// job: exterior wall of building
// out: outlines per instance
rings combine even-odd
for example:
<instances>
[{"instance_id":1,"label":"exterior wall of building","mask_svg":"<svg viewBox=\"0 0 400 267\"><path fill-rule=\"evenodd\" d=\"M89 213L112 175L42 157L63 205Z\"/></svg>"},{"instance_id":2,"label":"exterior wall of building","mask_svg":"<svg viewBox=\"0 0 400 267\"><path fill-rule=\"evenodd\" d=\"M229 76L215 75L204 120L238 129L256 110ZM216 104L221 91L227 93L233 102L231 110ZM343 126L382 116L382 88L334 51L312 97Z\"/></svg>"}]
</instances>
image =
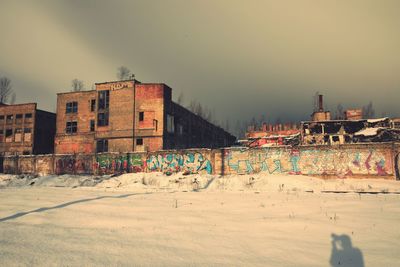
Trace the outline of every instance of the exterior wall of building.
<instances>
[{"instance_id":1,"label":"exterior wall of building","mask_svg":"<svg viewBox=\"0 0 400 267\"><path fill-rule=\"evenodd\" d=\"M109 91L109 106L108 110L109 114L109 125L101 126L96 122L96 141L101 139L108 140L108 151L113 152L126 152L134 150L133 143L133 137L134 101L134 81L126 81L128 82L110 83L96 84L97 98L99 104L100 91ZM102 111L97 104L97 114Z\"/></svg>"},{"instance_id":2,"label":"exterior wall of building","mask_svg":"<svg viewBox=\"0 0 400 267\"><path fill-rule=\"evenodd\" d=\"M202 147L218 147L232 145L236 138L229 134L219 127L215 126L178 105L172 102L172 90L167 85L158 83L141 83L134 80L122 81L100 83L96 84L96 91L74 92L58 94L57 111L57 131L55 145L57 154L106 152L98 148L99 144L107 144L107 152L155 151L164 149ZM67 122L77 122L77 133L66 133L66 126ZM67 103L77 102L77 112L67 113ZM98 120L106 113L109 122L102 126ZM101 99L106 94L108 98L108 106L99 106ZM95 120L94 132L90 132L90 120ZM95 100L95 109L91 109L91 100Z\"/></svg>"},{"instance_id":3,"label":"exterior wall of building","mask_svg":"<svg viewBox=\"0 0 400 267\"><path fill-rule=\"evenodd\" d=\"M174 128L173 132L166 132L165 137L165 149L180 148L203 148L207 147L210 148L231 146L235 142L236 138L221 128L212 124L183 107L171 101L168 111L168 115L172 116Z\"/></svg>"},{"instance_id":4,"label":"exterior wall of building","mask_svg":"<svg viewBox=\"0 0 400 267\"><path fill-rule=\"evenodd\" d=\"M96 91L92 90L93 91L87 91L63 93L57 95L57 111L56 134L54 145L56 154L85 153L95 153L95 145L94 132L90 131L90 121L95 120L96 114L92 107L92 100L96 100ZM67 133L67 122L77 122L77 133ZM67 103L71 103L73 102L77 102L77 112L71 112L67 113Z\"/></svg>"},{"instance_id":5,"label":"exterior wall of building","mask_svg":"<svg viewBox=\"0 0 400 267\"><path fill-rule=\"evenodd\" d=\"M363 116L362 115L362 109L349 109L344 112L345 115L345 119L348 120L361 120Z\"/></svg>"},{"instance_id":6,"label":"exterior wall of building","mask_svg":"<svg viewBox=\"0 0 400 267\"><path fill-rule=\"evenodd\" d=\"M324 121L331 120L331 115L329 111L317 111L319 112L314 112L311 117L312 117L312 121Z\"/></svg>"},{"instance_id":7,"label":"exterior wall of building","mask_svg":"<svg viewBox=\"0 0 400 267\"><path fill-rule=\"evenodd\" d=\"M36 103L26 103L28 104L5 105L0 105L0 154L5 155L16 154L20 155L25 154L53 153L54 146L55 118L55 114L37 109Z\"/></svg>"},{"instance_id":8,"label":"exterior wall of building","mask_svg":"<svg viewBox=\"0 0 400 267\"><path fill-rule=\"evenodd\" d=\"M165 149L164 142L164 135L167 129L166 120L167 117L165 112L166 106L168 106L171 100L171 88L170 88L164 84L136 84L135 127L135 151L155 151ZM137 139L141 139L143 144L141 146ZM143 117L139 114L141 113Z\"/></svg>"}]
</instances>

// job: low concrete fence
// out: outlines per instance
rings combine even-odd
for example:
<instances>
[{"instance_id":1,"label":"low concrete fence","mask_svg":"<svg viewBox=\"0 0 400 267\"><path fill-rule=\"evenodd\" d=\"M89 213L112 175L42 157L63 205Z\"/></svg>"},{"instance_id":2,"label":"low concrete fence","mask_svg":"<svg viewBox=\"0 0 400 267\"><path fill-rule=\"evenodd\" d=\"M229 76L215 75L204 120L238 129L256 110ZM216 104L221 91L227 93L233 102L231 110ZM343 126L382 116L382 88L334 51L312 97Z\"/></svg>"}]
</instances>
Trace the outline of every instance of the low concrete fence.
<instances>
[{"instance_id":1,"label":"low concrete fence","mask_svg":"<svg viewBox=\"0 0 400 267\"><path fill-rule=\"evenodd\" d=\"M51 174L109 174L159 171L167 174L182 172L186 174L197 173L202 173L222 175L262 173L266 175L283 174L296 175L300 174L327 177L337 177L341 178L352 177L395 179L400 179L400 144L390 143L379 144L350 144L338 146L310 146L288 147L254 148L194 149L131 153L112 153L90 154L20 156L5 157L3 161L3 169L5 173L46 175Z\"/></svg>"}]
</instances>

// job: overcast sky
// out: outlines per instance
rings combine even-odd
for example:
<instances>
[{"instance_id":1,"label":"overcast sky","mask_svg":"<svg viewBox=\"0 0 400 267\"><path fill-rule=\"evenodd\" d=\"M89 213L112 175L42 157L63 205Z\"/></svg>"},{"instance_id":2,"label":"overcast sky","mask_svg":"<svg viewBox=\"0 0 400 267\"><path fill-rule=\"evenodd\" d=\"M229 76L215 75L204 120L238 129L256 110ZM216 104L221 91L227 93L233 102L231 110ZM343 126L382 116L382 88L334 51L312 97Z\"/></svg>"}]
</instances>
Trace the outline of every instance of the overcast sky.
<instances>
[{"instance_id":1,"label":"overcast sky","mask_svg":"<svg viewBox=\"0 0 400 267\"><path fill-rule=\"evenodd\" d=\"M18 103L36 101L42 109L55 111L56 93L70 90L72 78L82 79L89 90L94 82L115 80L117 68L122 65L128 66L141 82L163 82L173 88L175 98L183 91L186 104L193 98L214 110L220 120L231 119L231 126L238 119L246 119L263 114L273 122L278 116L283 120L308 120L312 109L312 97L317 90L324 95L327 106L332 110L339 102L346 108L360 107L372 101L378 115L400 116L400 1L366 1L318 1L254 1L214 0L104 1L96 0L44 1L0 0L0 76L6 75L11 79Z\"/></svg>"}]
</instances>

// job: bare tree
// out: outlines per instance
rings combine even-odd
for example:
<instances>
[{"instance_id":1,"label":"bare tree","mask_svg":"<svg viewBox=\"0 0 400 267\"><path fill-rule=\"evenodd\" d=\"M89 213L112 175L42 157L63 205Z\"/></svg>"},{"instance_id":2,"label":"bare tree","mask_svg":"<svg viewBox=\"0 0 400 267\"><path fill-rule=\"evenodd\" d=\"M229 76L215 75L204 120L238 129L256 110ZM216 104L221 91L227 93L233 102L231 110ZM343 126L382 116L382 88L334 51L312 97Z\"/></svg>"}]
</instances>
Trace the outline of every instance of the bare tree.
<instances>
[{"instance_id":1,"label":"bare tree","mask_svg":"<svg viewBox=\"0 0 400 267\"><path fill-rule=\"evenodd\" d=\"M230 128L230 120L227 118L225 122L225 126L224 129L225 127L225 131L229 132Z\"/></svg>"},{"instance_id":2,"label":"bare tree","mask_svg":"<svg viewBox=\"0 0 400 267\"><path fill-rule=\"evenodd\" d=\"M8 100L8 98L12 92L11 80L9 78L5 77L1 77L0 80L0 103L6 103Z\"/></svg>"},{"instance_id":3,"label":"bare tree","mask_svg":"<svg viewBox=\"0 0 400 267\"><path fill-rule=\"evenodd\" d=\"M204 115L203 108L201 104L199 103L197 103L195 112L198 116L203 117Z\"/></svg>"},{"instance_id":4,"label":"bare tree","mask_svg":"<svg viewBox=\"0 0 400 267\"><path fill-rule=\"evenodd\" d=\"M337 106L336 110L335 119L339 120L343 119L343 114L344 116L343 110L343 106L339 103Z\"/></svg>"},{"instance_id":5,"label":"bare tree","mask_svg":"<svg viewBox=\"0 0 400 267\"><path fill-rule=\"evenodd\" d=\"M181 105L183 104L184 97L183 92L181 92L178 97L177 102L180 106Z\"/></svg>"},{"instance_id":6,"label":"bare tree","mask_svg":"<svg viewBox=\"0 0 400 267\"><path fill-rule=\"evenodd\" d=\"M125 80L129 79L131 75L131 71L125 66L121 66L118 68L117 77L120 80Z\"/></svg>"},{"instance_id":7,"label":"bare tree","mask_svg":"<svg viewBox=\"0 0 400 267\"><path fill-rule=\"evenodd\" d=\"M72 91L75 92L81 91L84 90L84 84L82 80L79 80L75 78L71 81Z\"/></svg>"},{"instance_id":8,"label":"bare tree","mask_svg":"<svg viewBox=\"0 0 400 267\"><path fill-rule=\"evenodd\" d=\"M368 104L368 105L362 107L363 118L366 119L370 118L374 118L375 116L375 111L373 107L372 101L371 100Z\"/></svg>"}]
</instances>

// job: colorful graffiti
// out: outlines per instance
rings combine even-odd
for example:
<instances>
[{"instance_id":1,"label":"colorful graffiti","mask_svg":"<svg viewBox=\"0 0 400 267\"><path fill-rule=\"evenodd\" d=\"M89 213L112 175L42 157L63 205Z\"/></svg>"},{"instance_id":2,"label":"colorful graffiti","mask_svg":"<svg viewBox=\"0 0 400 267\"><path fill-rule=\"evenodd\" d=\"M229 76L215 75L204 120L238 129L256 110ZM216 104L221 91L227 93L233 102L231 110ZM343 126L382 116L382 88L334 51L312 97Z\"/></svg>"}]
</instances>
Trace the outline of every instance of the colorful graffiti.
<instances>
[{"instance_id":1,"label":"colorful graffiti","mask_svg":"<svg viewBox=\"0 0 400 267\"><path fill-rule=\"evenodd\" d=\"M56 158L55 163L55 173L58 174L87 174L91 173L90 162L90 160L86 158L77 158L76 156L72 155L70 156L65 156L60 158Z\"/></svg>"},{"instance_id":2,"label":"colorful graffiti","mask_svg":"<svg viewBox=\"0 0 400 267\"><path fill-rule=\"evenodd\" d=\"M392 167L391 156L387 153L381 152L378 150L354 150L332 149L322 150L324 149L284 149L264 148L266 149L248 150L228 150L226 155L228 172L234 174L245 174L263 172L270 174L282 173L293 174L317 175L348 176L359 174L384 176L392 174Z\"/></svg>"},{"instance_id":3,"label":"colorful graffiti","mask_svg":"<svg viewBox=\"0 0 400 267\"><path fill-rule=\"evenodd\" d=\"M170 153L162 155L162 154L155 155L151 155L146 159L147 165L147 169L150 171L159 171L168 174L170 174L181 171L186 174L191 174L198 173L203 171L209 174L213 173L212 172L212 165L210 161L200 153L189 153L183 154Z\"/></svg>"},{"instance_id":4,"label":"colorful graffiti","mask_svg":"<svg viewBox=\"0 0 400 267\"><path fill-rule=\"evenodd\" d=\"M137 172L141 172L145 169L141 154L126 154L122 155L116 154L118 155L112 154L100 154L96 156L96 161L94 164L93 169L99 173L117 173L130 172L132 173Z\"/></svg>"}]
</instances>

